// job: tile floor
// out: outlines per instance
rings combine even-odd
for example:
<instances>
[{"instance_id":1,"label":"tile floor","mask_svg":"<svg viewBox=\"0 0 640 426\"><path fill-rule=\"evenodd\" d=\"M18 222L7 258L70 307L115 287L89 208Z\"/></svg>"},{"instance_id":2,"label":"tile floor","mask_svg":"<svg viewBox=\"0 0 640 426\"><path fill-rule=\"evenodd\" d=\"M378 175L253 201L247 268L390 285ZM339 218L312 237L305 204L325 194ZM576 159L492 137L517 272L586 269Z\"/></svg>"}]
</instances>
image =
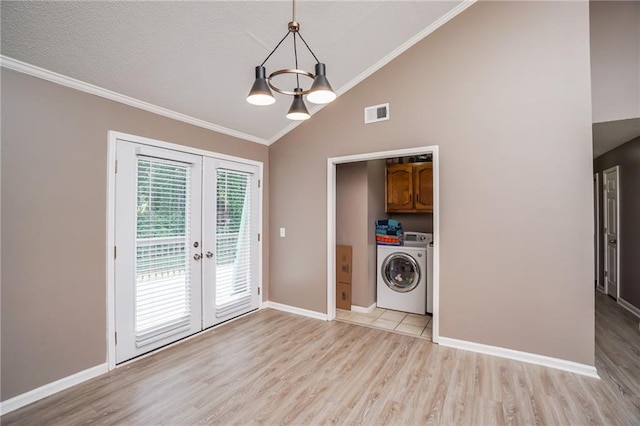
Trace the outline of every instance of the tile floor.
<instances>
[{"instance_id":1,"label":"tile floor","mask_svg":"<svg viewBox=\"0 0 640 426\"><path fill-rule=\"evenodd\" d=\"M360 313L338 309L336 311L336 319L342 321L388 330L423 338L431 340L432 336L432 317L427 315L421 315L379 308L375 308L371 313Z\"/></svg>"}]
</instances>

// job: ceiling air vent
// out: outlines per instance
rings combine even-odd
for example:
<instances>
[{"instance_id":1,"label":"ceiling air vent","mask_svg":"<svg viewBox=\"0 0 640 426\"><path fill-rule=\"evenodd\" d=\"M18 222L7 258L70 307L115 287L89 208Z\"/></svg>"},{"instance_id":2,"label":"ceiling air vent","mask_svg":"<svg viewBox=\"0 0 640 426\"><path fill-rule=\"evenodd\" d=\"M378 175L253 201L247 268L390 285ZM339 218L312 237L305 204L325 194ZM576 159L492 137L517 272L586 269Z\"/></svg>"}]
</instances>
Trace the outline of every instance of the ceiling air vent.
<instances>
[{"instance_id":1,"label":"ceiling air vent","mask_svg":"<svg viewBox=\"0 0 640 426\"><path fill-rule=\"evenodd\" d=\"M389 103L385 103L387 104L383 104L367 107L364 110L364 120L365 124L375 123L381 121L389 120Z\"/></svg>"}]
</instances>

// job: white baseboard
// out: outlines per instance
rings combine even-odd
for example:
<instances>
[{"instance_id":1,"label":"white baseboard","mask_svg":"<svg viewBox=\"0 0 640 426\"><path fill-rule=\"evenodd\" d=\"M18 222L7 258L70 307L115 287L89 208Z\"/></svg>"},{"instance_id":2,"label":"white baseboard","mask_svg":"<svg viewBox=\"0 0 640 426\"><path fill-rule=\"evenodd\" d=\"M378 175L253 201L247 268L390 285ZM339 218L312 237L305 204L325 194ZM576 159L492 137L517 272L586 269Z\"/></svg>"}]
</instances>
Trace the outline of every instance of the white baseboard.
<instances>
[{"instance_id":1,"label":"white baseboard","mask_svg":"<svg viewBox=\"0 0 640 426\"><path fill-rule=\"evenodd\" d=\"M618 301L618 305L619 304L627 310L639 318L640 318L640 309L639 309L630 303L619 297L617 301Z\"/></svg>"},{"instance_id":2,"label":"white baseboard","mask_svg":"<svg viewBox=\"0 0 640 426\"><path fill-rule=\"evenodd\" d=\"M375 301L373 304L368 307L363 307L355 305L351 305L351 310L352 312L363 313L371 313L376 307L377 305Z\"/></svg>"},{"instance_id":3,"label":"white baseboard","mask_svg":"<svg viewBox=\"0 0 640 426\"><path fill-rule=\"evenodd\" d=\"M439 337L439 345L470 351L509 359L543 366L566 371L599 379L595 366L591 366L566 360L525 352L499 347L481 344L467 341L444 337Z\"/></svg>"},{"instance_id":4,"label":"white baseboard","mask_svg":"<svg viewBox=\"0 0 640 426\"><path fill-rule=\"evenodd\" d=\"M262 304L262 308L269 308L281 311L295 314L326 321L327 319L327 314L318 312L296 307L275 302L271 301L267 301Z\"/></svg>"},{"instance_id":5,"label":"white baseboard","mask_svg":"<svg viewBox=\"0 0 640 426\"><path fill-rule=\"evenodd\" d=\"M14 397L5 401L0 402L0 415L3 415L32 403L61 391L106 373L108 372L108 365L105 363L100 365L87 369L50 383Z\"/></svg>"}]
</instances>

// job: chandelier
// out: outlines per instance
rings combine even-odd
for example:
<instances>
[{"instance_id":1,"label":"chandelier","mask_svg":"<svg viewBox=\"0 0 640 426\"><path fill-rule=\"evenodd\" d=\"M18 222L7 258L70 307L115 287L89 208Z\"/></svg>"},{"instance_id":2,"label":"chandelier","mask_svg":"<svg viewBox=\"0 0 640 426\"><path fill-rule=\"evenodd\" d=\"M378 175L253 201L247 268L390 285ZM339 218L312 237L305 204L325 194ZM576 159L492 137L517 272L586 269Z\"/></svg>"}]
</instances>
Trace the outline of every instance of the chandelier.
<instances>
[{"instance_id":1,"label":"chandelier","mask_svg":"<svg viewBox=\"0 0 640 426\"><path fill-rule=\"evenodd\" d=\"M307 120L310 116L303 99L305 94L308 101L315 104L326 104L331 102L337 97L326 77L326 65L320 62L300 33L300 25L295 19L295 0L292 0L292 21L288 23L288 30L286 34L261 64L255 68L255 81L247 97L247 102L254 105L264 106L275 103L275 98L272 93L271 89L281 94L293 96L293 100L286 117L292 120ZM293 38L293 50L295 62L295 68L287 68L274 71L267 77L264 65L290 34ZM298 64L297 42L298 38L302 41L315 60L315 74L299 69ZM283 74L293 74L296 78L296 87L291 91L281 89L272 82L273 78ZM309 90L303 90L300 85L300 76L314 80Z\"/></svg>"}]
</instances>

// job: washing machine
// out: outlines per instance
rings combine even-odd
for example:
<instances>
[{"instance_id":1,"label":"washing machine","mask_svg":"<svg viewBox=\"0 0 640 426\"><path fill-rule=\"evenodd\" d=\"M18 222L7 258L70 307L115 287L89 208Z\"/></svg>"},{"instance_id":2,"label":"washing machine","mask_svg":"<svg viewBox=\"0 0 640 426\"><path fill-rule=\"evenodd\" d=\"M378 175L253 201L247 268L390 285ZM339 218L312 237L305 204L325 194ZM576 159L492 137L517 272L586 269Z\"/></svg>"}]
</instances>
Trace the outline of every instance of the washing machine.
<instances>
[{"instance_id":1,"label":"washing machine","mask_svg":"<svg viewBox=\"0 0 640 426\"><path fill-rule=\"evenodd\" d=\"M432 234L413 232L406 231L404 235L404 246L389 246L379 245L377 249L377 307L424 315L427 311L428 282L431 282L430 276L431 272L428 268L428 254L432 251L427 249L432 242Z\"/></svg>"}]
</instances>

